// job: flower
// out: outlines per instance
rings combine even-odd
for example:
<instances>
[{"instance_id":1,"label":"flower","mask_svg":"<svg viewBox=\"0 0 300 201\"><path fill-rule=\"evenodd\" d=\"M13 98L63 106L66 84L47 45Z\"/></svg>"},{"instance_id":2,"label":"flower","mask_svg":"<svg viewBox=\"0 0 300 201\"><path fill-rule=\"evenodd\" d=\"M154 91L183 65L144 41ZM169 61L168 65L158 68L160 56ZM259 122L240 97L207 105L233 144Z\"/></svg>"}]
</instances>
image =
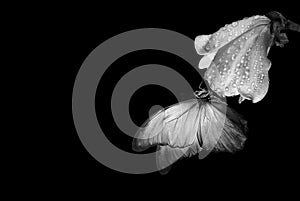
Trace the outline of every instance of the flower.
<instances>
[{"instance_id":1,"label":"flower","mask_svg":"<svg viewBox=\"0 0 300 201\"><path fill-rule=\"evenodd\" d=\"M222 97L226 97L240 95L240 104L244 99L248 99L255 103L263 99L268 90L269 84L269 79L268 72L271 66L271 61L267 58L268 52L273 42L274 36L271 34L270 29L271 20L265 16L258 16L258 15L234 22L225 26L214 33L209 35L200 35L195 38L195 48L198 54L203 56L199 63L199 69L207 69L204 78L208 83L211 89Z\"/></svg>"}]
</instances>

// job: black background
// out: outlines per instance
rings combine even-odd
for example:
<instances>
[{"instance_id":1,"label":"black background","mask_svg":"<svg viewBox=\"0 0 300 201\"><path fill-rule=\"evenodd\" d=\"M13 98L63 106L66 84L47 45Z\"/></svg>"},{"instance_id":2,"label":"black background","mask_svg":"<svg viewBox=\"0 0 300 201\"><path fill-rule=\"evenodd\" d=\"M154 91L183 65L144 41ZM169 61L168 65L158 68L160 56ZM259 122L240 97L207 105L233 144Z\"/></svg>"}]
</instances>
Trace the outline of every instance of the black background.
<instances>
[{"instance_id":1,"label":"black background","mask_svg":"<svg viewBox=\"0 0 300 201\"><path fill-rule=\"evenodd\" d=\"M178 161L167 175L161 176L157 173L142 175L133 175L117 172L102 165L98 162L85 150L78 137L73 122L70 104L64 109L69 109L61 131L59 148L52 152L58 155L53 156L53 175L61 184L70 185L97 184L125 186L131 182L133 191L144 182L157 181L175 181L179 183L194 181L199 185L216 184L224 186L227 182L249 184L253 182L257 184L280 184L292 181L296 174L297 151L298 119L297 113L298 105L298 75L299 61L297 56L300 43L299 33L288 33L289 42L284 48L272 47L268 57L272 61L272 66L269 72L270 84L269 91L264 99L255 105L248 101L238 104L238 97L227 99L228 104L244 116L248 121L249 131L244 149L234 154L222 153L212 154L200 161L197 156L183 160ZM58 75L63 84L60 89L65 89L63 93L69 104L71 103L73 85L79 68L91 51L107 39L120 33L134 29L151 27L169 29L193 38L202 33L212 33L226 24L254 15L262 15L273 10L281 12L286 18L296 21L299 17L297 12L281 8L255 9L227 9L204 7L200 5L170 5L166 6L161 4L145 5L108 6L99 6L92 9L78 6L75 10L71 7L52 11L53 20L49 16L46 23L50 26L44 30L52 34L54 38L58 38L57 49L61 61L57 68ZM155 51L144 51L132 55L124 60L129 67L138 64L143 65L154 60L171 68L178 68L178 65L186 65L187 71L183 72L196 90L201 81L196 78L193 68L173 55ZM173 96L162 89L149 87L147 92L141 90L143 94L150 94L146 99L141 100L142 95L137 94L134 101L142 101L143 105L136 106L142 112L138 112L132 107L131 116L139 125L143 122L142 118L144 114L142 110L148 111L152 102L159 102L163 107L177 102ZM104 111L107 116L105 125L114 131L114 137L108 137L114 144L126 150L127 144L132 142L110 122L109 111ZM115 72L112 67L112 72L116 76L105 81L107 93L112 89L113 81L116 81L127 72ZM98 118L102 106L96 104ZM157 98L157 95L167 97L162 99ZM96 101L105 102L96 96ZM66 121L68 126L65 131Z\"/></svg>"}]
</instances>

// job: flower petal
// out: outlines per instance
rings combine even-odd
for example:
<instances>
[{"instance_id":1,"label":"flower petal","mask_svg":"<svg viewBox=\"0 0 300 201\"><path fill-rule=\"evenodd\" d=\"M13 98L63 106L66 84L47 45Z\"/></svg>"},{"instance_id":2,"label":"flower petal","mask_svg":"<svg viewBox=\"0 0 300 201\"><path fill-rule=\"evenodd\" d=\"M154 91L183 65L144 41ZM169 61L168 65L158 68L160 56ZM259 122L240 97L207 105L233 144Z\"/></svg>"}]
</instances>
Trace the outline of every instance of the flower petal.
<instances>
[{"instance_id":1,"label":"flower petal","mask_svg":"<svg viewBox=\"0 0 300 201\"><path fill-rule=\"evenodd\" d=\"M264 24L268 24L270 20L267 17L263 16L252 16L254 17L245 18L242 20L234 22L230 24L228 24L221 28L216 32L212 34L208 35L200 35L196 37L195 42L195 48L198 54L201 55L206 55L215 51L228 43L232 40L238 37L251 29L256 26Z\"/></svg>"},{"instance_id":2,"label":"flower petal","mask_svg":"<svg viewBox=\"0 0 300 201\"><path fill-rule=\"evenodd\" d=\"M240 94L241 96L240 103L245 99L249 99L255 102L260 101L265 95L267 91L269 82L268 77L268 71L272 63L267 59L267 55L272 42L268 21L265 17L257 16L256 17L248 18L239 22L248 23L245 29L248 31L241 31L241 34L227 34L227 40L216 40L208 39L211 41L222 41L216 45L210 46L216 48L209 51L200 61L199 68L208 68L204 78L208 81L210 88L222 97L229 96L234 96ZM207 42L203 49L198 49L198 53L206 49L207 44L211 45L213 42ZM245 27L244 26L236 24L235 26ZM237 30L230 33L237 33ZM247 21L250 19L251 23ZM227 25L227 27L234 25ZM234 39L230 36L233 35Z\"/></svg>"}]
</instances>

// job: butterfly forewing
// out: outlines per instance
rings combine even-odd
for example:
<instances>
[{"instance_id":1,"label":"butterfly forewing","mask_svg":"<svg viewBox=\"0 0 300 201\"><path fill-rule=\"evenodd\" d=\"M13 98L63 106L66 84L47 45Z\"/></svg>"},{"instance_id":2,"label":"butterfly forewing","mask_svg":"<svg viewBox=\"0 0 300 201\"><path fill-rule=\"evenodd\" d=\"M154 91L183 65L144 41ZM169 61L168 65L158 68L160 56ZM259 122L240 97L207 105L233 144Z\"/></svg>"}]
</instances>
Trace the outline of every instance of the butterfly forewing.
<instances>
[{"instance_id":1,"label":"butterfly forewing","mask_svg":"<svg viewBox=\"0 0 300 201\"><path fill-rule=\"evenodd\" d=\"M146 149L150 146L154 144L164 144L168 145L172 147L183 147L188 146L193 143L198 124L196 123L196 119L199 118L198 113L199 109L198 100L194 99L177 104L169 107L160 111L151 117L149 119L139 130L135 136L133 143L133 149L136 151L141 151Z\"/></svg>"}]
</instances>

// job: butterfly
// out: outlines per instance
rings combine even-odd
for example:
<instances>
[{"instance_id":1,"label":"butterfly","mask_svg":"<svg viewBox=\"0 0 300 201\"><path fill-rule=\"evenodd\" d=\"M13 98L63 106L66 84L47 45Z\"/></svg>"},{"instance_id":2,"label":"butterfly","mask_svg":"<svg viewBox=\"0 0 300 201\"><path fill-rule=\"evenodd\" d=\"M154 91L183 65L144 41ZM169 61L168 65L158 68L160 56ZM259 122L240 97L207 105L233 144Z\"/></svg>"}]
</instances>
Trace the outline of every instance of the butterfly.
<instances>
[{"instance_id":1,"label":"butterfly","mask_svg":"<svg viewBox=\"0 0 300 201\"><path fill-rule=\"evenodd\" d=\"M137 152L143 151L154 145L158 145L157 158L157 168L163 173L167 173L170 169L172 164L180 158L189 157L198 154L199 158L203 158L211 151L226 151L233 152L242 148L246 139L245 133L247 132L247 121L242 118L237 112L227 106L225 102L205 89L201 89L193 94L196 98L181 102L163 109L151 116L139 129L134 138L132 145L133 150Z\"/></svg>"},{"instance_id":2,"label":"butterfly","mask_svg":"<svg viewBox=\"0 0 300 201\"><path fill-rule=\"evenodd\" d=\"M163 174L168 172L172 164L181 158L188 157L198 154L199 158L203 158L212 151L221 151L234 152L242 149L246 140L246 134L248 130L247 121L239 114L234 110L228 106L224 98L240 94L240 104L244 99L248 99L255 103L263 99L267 92L269 84L268 71L270 69L271 63L267 57L270 47L274 44L281 47L288 42L286 34L280 32L284 30L300 31L300 26L286 19L279 12L272 12L265 16L254 16L235 22L220 29L217 32L210 35L200 35L195 38L195 47L196 51L199 55L203 55L199 63L199 69L206 69L204 78L208 83L209 87L208 91L202 88L194 93L195 98L172 105L160 110L151 116L140 128L137 132L133 140L132 145L133 150L137 152L143 151L152 146L158 146L156 161L158 170Z\"/></svg>"}]
</instances>

